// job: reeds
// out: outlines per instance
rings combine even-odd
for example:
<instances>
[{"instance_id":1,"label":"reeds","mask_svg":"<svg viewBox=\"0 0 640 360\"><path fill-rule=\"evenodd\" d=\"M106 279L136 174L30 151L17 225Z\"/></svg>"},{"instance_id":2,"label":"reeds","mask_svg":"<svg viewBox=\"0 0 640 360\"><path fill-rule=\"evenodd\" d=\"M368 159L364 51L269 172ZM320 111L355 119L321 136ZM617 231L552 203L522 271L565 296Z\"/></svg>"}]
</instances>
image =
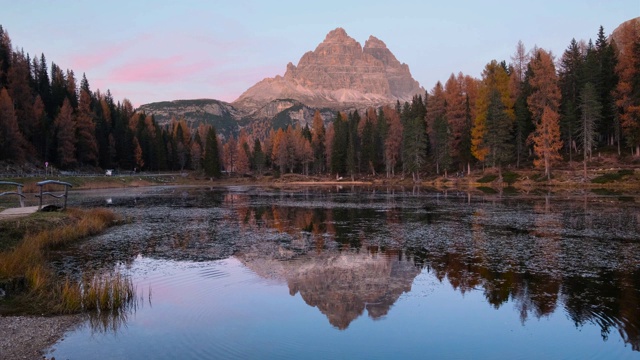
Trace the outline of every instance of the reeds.
<instances>
[{"instance_id":1,"label":"reeds","mask_svg":"<svg viewBox=\"0 0 640 360\"><path fill-rule=\"evenodd\" d=\"M58 279L47 266L47 254L50 250L64 246L88 236L95 235L114 223L119 218L112 211L105 209L94 209L85 211L76 209L69 209L61 225L31 234L27 233L19 244L11 250L0 253L0 279L11 279L22 278L26 280L26 301L30 302L36 300L40 311L63 313L73 313L81 311L99 311L104 312L127 308L135 298L135 292L131 280L119 274L111 274L101 277L95 276L87 280Z\"/></svg>"}]
</instances>

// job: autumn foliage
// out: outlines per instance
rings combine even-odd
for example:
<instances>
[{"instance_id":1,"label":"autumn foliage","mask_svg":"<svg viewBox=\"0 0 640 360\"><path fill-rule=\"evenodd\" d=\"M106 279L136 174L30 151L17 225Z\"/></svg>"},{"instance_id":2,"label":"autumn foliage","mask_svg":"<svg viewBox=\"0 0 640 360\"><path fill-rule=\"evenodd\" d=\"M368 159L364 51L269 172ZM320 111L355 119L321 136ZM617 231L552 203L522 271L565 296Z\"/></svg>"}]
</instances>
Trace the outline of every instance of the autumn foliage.
<instances>
[{"instance_id":1,"label":"autumn foliage","mask_svg":"<svg viewBox=\"0 0 640 360\"><path fill-rule=\"evenodd\" d=\"M608 38L601 26L594 41L572 41L557 62L552 52L535 46L529 52L520 41L509 61L490 60L484 68L480 79L461 73L451 73L445 82L437 82L429 92L417 94L409 101L350 111L315 110L312 118L277 120L263 118L243 123L221 135L210 125L174 117L168 124L160 125L151 114L137 111L129 100L115 101L109 92L92 91L85 75L78 81L73 70L64 70L54 63L49 64L43 54L33 57L15 50L6 31L0 26L0 161L48 163L59 169L90 168L163 171L194 170L213 178L228 174L256 175L294 173L353 178L383 174L408 176L418 182L423 174L462 176L473 168L539 166L550 179L552 167L563 163L573 166L574 159L584 160L585 169L592 150L617 152L621 161L628 161L621 150L627 147L636 158L640 153L640 24L631 20L621 27L617 35Z\"/></svg>"}]
</instances>

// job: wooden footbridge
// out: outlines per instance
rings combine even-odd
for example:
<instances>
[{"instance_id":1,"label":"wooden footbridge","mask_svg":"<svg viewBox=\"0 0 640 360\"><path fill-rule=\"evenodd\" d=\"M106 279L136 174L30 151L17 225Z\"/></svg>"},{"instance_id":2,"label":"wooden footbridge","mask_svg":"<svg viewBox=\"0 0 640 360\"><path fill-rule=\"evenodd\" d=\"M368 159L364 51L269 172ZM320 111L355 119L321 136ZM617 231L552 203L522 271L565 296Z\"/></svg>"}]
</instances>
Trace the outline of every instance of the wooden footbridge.
<instances>
[{"instance_id":1,"label":"wooden footbridge","mask_svg":"<svg viewBox=\"0 0 640 360\"><path fill-rule=\"evenodd\" d=\"M15 186L17 191L7 191L0 193L0 196L6 196L13 195L18 196L20 207L8 208L0 212L0 219L19 217L28 215L43 209L43 196L50 196L56 198L63 199L62 209L66 209L67 203L68 191L72 186L72 184L65 182L54 180L46 180L37 183L40 192L34 196L39 198L39 206L25 206L25 201L26 197L23 191L24 185L19 183L6 181L0 181L0 186L6 187L9 186ZM49 191L44 191L46 185L64 186L63 192L56 193Z\"/></svg>"}]
</instances>

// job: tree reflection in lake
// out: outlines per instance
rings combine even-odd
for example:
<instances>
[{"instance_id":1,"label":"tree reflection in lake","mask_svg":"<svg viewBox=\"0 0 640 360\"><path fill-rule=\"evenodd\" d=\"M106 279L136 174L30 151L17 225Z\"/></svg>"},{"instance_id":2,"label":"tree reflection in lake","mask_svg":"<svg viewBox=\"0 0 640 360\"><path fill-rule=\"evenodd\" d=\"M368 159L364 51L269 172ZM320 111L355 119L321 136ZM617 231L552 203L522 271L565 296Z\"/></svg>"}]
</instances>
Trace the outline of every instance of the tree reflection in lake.
<instances>
[{"instance_id":1,"label":"tree reflection in lake","mask_svg":"<svg viewBox=\"0 0 640 360\"><path fill-rule=\"evenodd\" d=\"M578 327L591 323L598 325L605 340L614 330L635 352L640 350L640 211L636 201L618 202L615 198L586 195L567 197L552 196L482 197L465 193L435 193L372 188L275 190L260 188L234 188L230 189L164 191L135 199L113 197L112 204L136 221L81 245L81 254L70 255L60 262L72 269L85 264L98 268L115 262L130 264L136 255L176 260L199 261L223 259L233 256L262 278L286 281L291 295L299 294L308 305L315 307L338 329L345 329L366 310L372 319L383 318L402 295L410 292L415 278L423 271L428 271L460 292L482 291L488 304L497 309L512 302L523 325L530 317L541 318L563 310Z\"/></svg>"}]
</instances>

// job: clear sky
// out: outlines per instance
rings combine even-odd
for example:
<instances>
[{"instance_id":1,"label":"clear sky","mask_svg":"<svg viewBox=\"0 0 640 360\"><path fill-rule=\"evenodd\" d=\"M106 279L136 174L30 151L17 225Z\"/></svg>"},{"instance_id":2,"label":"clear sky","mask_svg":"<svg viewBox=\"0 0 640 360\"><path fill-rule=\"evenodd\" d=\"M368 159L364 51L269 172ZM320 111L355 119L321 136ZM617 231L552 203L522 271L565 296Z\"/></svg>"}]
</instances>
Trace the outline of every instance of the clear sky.
<instances>
[{"instance_id":1,"label":"clear sky","mask_svg":"<svg viewBox=\"0 0 640 360\"><path fill-rule=\"evenodd\" d=\"M400 62L408 64L414 78L426 89L431 89L438 80L445 81L453 71L479 77L485 64L493 59L509 61L519 39L529 49L534 45L550 50L559 57L572 39L595 39L600 24L609 33L623 21L640 16L640 0L582 0L496 1L426 0L418 1L390 0L260 1L256 0L180 1L157 0L143 1L0 0L0 23L10 35L13 45L32 55L44 53L49 63L54 62L63 69L73 69L79 80L85 72L92 89L110 90L117 101L127 97L136 106L150 102L180 99L212 98L231 102L251 86L264 78L284 74L288 61L296 64L304 53L314 49L331 29L342 27L362 45L371 34L384 41Z\"/></svg>"}]
</instances>

